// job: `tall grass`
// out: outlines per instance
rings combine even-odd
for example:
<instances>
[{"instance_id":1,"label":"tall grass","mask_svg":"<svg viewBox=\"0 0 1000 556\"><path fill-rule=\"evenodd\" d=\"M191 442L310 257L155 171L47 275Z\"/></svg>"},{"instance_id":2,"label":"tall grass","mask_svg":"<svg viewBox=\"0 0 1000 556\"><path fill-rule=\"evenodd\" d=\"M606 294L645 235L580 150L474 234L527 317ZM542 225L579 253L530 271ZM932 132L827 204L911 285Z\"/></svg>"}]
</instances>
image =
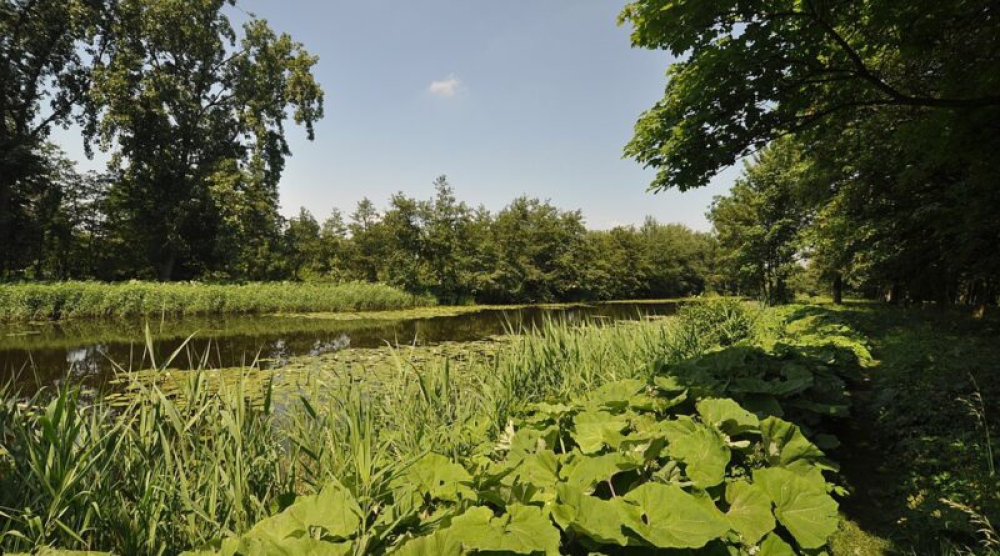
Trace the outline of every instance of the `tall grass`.
<instances>
[{"instance_id":1,"label":"tall grass","mask_svg":"<svg viewBox=\"0 0 1000 556\"><path fill-rule=\"evenodd\" d=\"M681 318L600 326L550 322L507 343L495 354L461 360L420 358L409 348L397 348L392 369L369 373L334 368L314 371L295 384L260 383L253 368L243 370L235 380L217 380L220 375L198 367L169 390L135 376L128 404L117 405L105 398L87 399L71 386L45 390L24 401L8 390L0 394L0 549L11 551L53 546L70 549L109 550L119 554L173 554L215 538L247 531L255 522L282 509L295 494L310 493L334 479L350 489L365 511L376 515L394 477L413 460L430 450L460 458L473 456L483 441L501 436L513 414L529 402L574 395L616 379L647 376L653 361L687 356L694 325ZM166 372L181 350L153 364L154 372ZM384 542L374 530L363 535L364 545L372 548Z\"/></svg>"},{"instance_id":2,"label":"tall grass","mask_svg":"<svg viewBox=\"0 0 1000 556\"><path fill-rule=\"evenodd\" d=\"M322 312L402 309L435 304L432 298L409 294L387 285L358 282L339 284L315 283L256 283L225 285L190 283L133 282L117 284L90 282L0 284L0 322L39 320L149 316L174 316L271 313L276 312Z\"/></svg>"}]
</instances>

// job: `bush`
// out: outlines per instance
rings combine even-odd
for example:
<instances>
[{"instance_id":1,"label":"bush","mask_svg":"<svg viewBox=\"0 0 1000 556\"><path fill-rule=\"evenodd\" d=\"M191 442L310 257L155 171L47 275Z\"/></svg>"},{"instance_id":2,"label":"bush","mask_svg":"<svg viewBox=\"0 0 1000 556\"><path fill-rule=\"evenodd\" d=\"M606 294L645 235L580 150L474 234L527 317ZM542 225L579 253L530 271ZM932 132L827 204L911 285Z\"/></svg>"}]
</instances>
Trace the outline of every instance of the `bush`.
<instances>
[{"instance_id":1,"label":"bush","mask_svg":"<svg viewBox=\"0 0 1000 556\"><path fill-rule=\"evenodd\" d=\"M741 342L755 339L761 311L752 307L746 302L731 298L714 298L684 305L677 314L680 321L681 333L691 345L693 353L712 346L728 347Z\"/></svg>"}]
</instances>

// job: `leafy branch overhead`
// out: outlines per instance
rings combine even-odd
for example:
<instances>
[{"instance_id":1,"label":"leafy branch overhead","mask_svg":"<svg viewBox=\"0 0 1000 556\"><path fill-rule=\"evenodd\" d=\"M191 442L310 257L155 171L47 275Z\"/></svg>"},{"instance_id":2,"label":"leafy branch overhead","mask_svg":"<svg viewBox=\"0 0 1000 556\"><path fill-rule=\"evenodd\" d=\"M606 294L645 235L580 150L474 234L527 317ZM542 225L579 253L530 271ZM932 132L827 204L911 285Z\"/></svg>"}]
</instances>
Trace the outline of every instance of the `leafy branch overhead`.
<instances>
[{"instance_id":1,"label":"leafy branch overhead","mask_svg":"<svg viewBox=\"0 0 1000 556\"><path fill-rule=\"evenodd\" d=\"M966 111L1000 106L999 82L1000 60L993 56L1000 31L994 4L986 0L967 2L942 2L923 0L916 2L824 0L680 0L636 0L625 6L619 21L633 26L632 41L635 46L666 50L678 59L669 69L669 79L663 99L641 116L626 154L659 171L650 189L689 189L704 186L716 172L783 135L811 131L834 118L851 119L886 109Z\"/></svg>"}]
</instances>

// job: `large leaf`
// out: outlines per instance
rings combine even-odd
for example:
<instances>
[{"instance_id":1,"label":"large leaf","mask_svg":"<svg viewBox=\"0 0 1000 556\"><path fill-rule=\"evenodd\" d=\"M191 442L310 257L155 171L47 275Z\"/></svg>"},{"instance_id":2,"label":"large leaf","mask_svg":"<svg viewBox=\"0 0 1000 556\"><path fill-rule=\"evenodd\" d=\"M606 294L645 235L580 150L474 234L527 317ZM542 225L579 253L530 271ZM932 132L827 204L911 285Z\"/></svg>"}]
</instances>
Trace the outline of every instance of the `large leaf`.
<instances>
[{"instance_id":1,"label":"large leaf","mask_svg":"<svg viewBox=\"0 0 1000 556\"><path fill-rule=\"evenodd\" d=\"M452 520L452 524L447 530L463 547L479 551L510 552L517 554L528 554L543 553L549 556L559 556L560 534L543 511L537 507L514 504L507 507L507 513L495 518L491 509L484 507L474 507Z\"/></svg>"},{"instance_id":2,"label":"large leaf","mask_svg":"<svg viewBox=\"0 0 1000 556\"><path fill-rule=\"evenodd\" d=\"M623 409L627 408L634 397L644 391L646 387L646 383L642 381L633 379L621 380L605 384L594 390L586 397L585 402L589 405L599 409Z\"/></svg>"},{"instance_id":3,"label":"large leaf","mask_svg":"<svg viewBox=\"0 0 1000 556\"><path fill-rule=\"evenodd\" d=\"M734 530L739 533L747 544L755 544L775 528L775 521L772 511L772 501L764 490L758 485L743 481L735 481L728 484L726 490L726 500L730 507L726 515Z\"/></svg>"},{"instance_id":4,"label":"large leaf","mask_svg":"<svg viewBox=\"0 0 1000 556\"><path fill-rule=\"evenodd\" d=\"M760 545L756 556L796 556L794 549L784 540L776 534L770 533Z\"/></svg>"},{"instance_id":5,"label":"large leaf","mask_svg":"<svg viewBox=\"0 0 1000 556\"><path fill-rule=\"evenodd\" d=\"M715 426L727 434L731 436L757 431L760 423L756 415L744 409L732 399L702 399L697 404L697 410L705 422Z\"/></svg>"},{"instance_id":6,"label":"large leaf","mask_svg":"<svg viewBox=\"0 0 1000 556\"><path fill-rule=\"evenodd\" d=\"M780 523L790 532L801 547L809 549L822 547L836 530L839 522L837 502L826 492L825 484L783 468L756 469L753 474L755 483L759 484L775 504L775 515Z\"/></svg>"},{"instance_id":7,"label":"large leaf","mask_svg":"<svg viewBox=\"0 0 1000 556\"><path fill-rule=\"evenodd\" d=\"M584 454L593 454L599 452L606 446L615 447L620 443L623 437L620 432L628 426L628 420L623 416L616 416L604 411L588 411L576 415L574 419L574 428L572 436Z\"/></svg>"},{"instance_id":8,"label":"large leaf","mask_svg":"<svg viewBox=\"0 0 1000 556\"><path fill-rule=\"evenodd\" d=\"M351 494L338 484L327 485L318 495L302 497L283 512L259 523L247 533L246 538L266 538L278 540L294 537L309 536L314 529L319 529L323 537L334 539L347 539L357 533L360 523L361 510Z\"/></svg>"},{"instance_id":9,"label":"large leaf","mask_svg":"<svg viewBox=\"0 0 1000 556\"><path fill-rule=\"evenodd\" d=\"M427 497L434 500L457 502L461 498L469 499L475 497L475 493L469 486L472 479L466 469L442 455L432 453L425 455L394 479L390 484L393 489L412 491L422 497Z\"/></svg>"},{"instance_id":10,"label":"large leaf","mask_svg":"<svg viewBox=\"0 0 1000 556\"><path fill-rule=\"evenodd\" d=\"M558 487L558 503L553 507L552 516L565 529L572 530L600 544L613 544L624 546L628 544L628 538L623 530L620 499L608 501L583 494L580 490L570 485L563 484Z\"/></svg>"},{"instance_id":11,"label":"large leaf","mask_svg":"<svg viewBox=\"0 0 1000 556\"><path fill-rule=\"evenodd\" d=\"M461 542L451 533L450 529L445 529L434 532L433 534L411 540L402 545L399 549L390 553L394 556L462 556L463 552Z\"/></svg>"},{"instance_id":12,"label":"large leaf","mask_svg":"<svg viewBox=\"0 0 1000 556\"><path fill-rule=\"evenodd\" d=\"M635 469L640 466L635 460L621 453L616 452L595 456L590 456L575 452L560 472L562 478L579 490L589 494L598 483L608 480L616 474L622 471Z\"/></svg>"},{"instance_id":13,"label":"large leaf","mask_svg":"<svg viewBox=\"0 0 1000 556\"><path fill-rule=\"evenodd\" d=\"M626 526L652 545L661 548L699 548L727 533L731 529L728 520L708 499L691 495L675 485L667 485L656 483L647 483L623 496L626 503L621 505L622 519Z\"/></svg>"},{"instance_id":14,"label":"large leaf","mask_svg":"<svg viewBox=\"0 0 1000 556\"><path fill-rule=\"evenodd\" d=\"M668 431L667 435L669 442L667 450L670 457L682 462L686 465L685 473L698 487L707 488L717 485L724 480L726 468L731 458L731 453L724 440L717 431L701 424L692 424L690 432Z\"/></svg>"},{"instance_id":15,"label":"large leaf","mask_svg":"<svg viewBox=\"0 0 1000 556\"><path fill-rule=\"evenodd\" d=\"M832 467L826 464L824 453L810 441L806 437L797 426L775 417L770 417L761 421L761 430L764 452L769 464L773 466L788 466L800 461L804 461L814 464L822 464L823 468L832 469Z\"/></svg>"},{"instance_id":16,"label":"large leaf","mask_svg":"<svg viewBox=\"0 0 1000 556\"><path fill-rule=\"evenodd\" d=\"M238 554L242 556L346 556L354 553L352 543L347 542L333 543L306 537L297 538L291 537L279 540L265 537L247 537L241 542Z\"/></svg>"}]
</instances>

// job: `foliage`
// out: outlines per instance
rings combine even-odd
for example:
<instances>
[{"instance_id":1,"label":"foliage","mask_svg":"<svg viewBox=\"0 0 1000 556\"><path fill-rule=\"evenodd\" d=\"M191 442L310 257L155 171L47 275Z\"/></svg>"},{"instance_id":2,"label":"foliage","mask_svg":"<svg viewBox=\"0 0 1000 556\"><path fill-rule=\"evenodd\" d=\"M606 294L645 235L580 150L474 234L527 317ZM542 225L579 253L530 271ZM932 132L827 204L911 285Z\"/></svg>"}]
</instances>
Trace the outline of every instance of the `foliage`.
<instances>
[{"instance_id":1,"label":"foliage","mask_svg":"<svg viewBox=\"0 0 1000 556\"><path fill-rule=\"evenodd\" d=\"M992 245L998 235L996 174L991 155L1000 147L1000 96L996 95L998 66L995 6L989 0L890 2L728 0L720 2L638 0L627 3L620 19L632 25L634 46L668 50L675 58L663 99L641 116L626 154L657 170L651 189L688 189L704 186L719 170L755 156L742 182L714 208L716 226L732 278L755 278L740 291L757 294L771 264L780 278L795 259L806 261L816 276L831 285L837 302L849 286L869 297L885 296L893 301L984 304L998 302L1000 262ZM775 175L775 156L795 153L794 164L784 164L782 179L751 196L753 177Z\"/></svg>"},{"instance_id":2,"label":"foliage","mask_svg":"<svg viewBox=\"0 0 1000 556\"><path fill-rule=\"evenodd\" d=\"M225 285L186 283L169 284L138 282L115 284L92 282L62 282L58 283L33 283L0 285L0 321L52 320L80 318L278 313L333 311L365 311L408 308L434 304L431 298L411 295L386 285L359 283L332 284L274 283L256 283Z\"/></svg>"},{"instance_id":3,"label":"foliage","mask_svg":"<svg viewBox=\"0 0 1000 556\"><path fill-rule=\"evenodd\" d=\"M587 550L625 551L621 544L698 546L730 543L776 550L788 543L814 547L836 528L835 488L822 477L833 468L799 427L713 395L701 395L664 373L683 356L676 320L577 327L556 323L511 339L485 358L474 354L429 356L433 348L401 348L386 366L365 355L337 364L328 355L305 360L276 373L252 370L167 372L173 357L155 358L157 371L128 378L130 396L99 396L84 402L70 386L23 402L6 394L0 428L5 454L0 481L29 481L23 489L0 483L7 520L3 521L5 550L53 545L137 554L174 553L226 537L211 550L278 550L272 541L295 553L311 548L376 554L390 550L433 554L467 549L554 552L567 545ZM699 526L678 540L677 516L695 516ZM33 457L53 450L62 455L50 461ZM800 502L815 508L804 514L796 511ZM667 507L655 501L662 496L677 502ZM791 492L775 487L777 483L793 485Z\"/></svg>"},{"instance_id":4,"label":"foliage","mask_svg":"<svg viewBox=\"0 0 1000 556\"><path fill-rule=\"evenodd\" d=\"M620 20L632 24L634 46L667 50L680 60L671 65L665 97L642 116L626 153L659 170L653 189L703 187L716 172L780 136L812 129L823 135L832 116L861 119L873 113L931 114L934 110L989 111L1000 105L1000 98L995 95L998 59L994 54L997 42L996 22L981 15L993 11L988 0L942 2L925 0L904 5L886 0L859 4L851 2L732 0L709 3L690 1L638 0L627 3Z\"/></svg>"},{"instance_id":5,"label":"foliage","mask_svg":"<svg viewBox=\"0 0 1000 556\"><path fill-rule=\"evenodd\" d=\"M79 121L82 102L87 92L92 60L97 54L95 33L111 2L100 0L43 0L39 1L5 0L0 6L0 144L0 277L32 264L39 235L36 208L60 193L59 183L51 183L44 177L52 171L45 141L53 126Z\"/></svg>"},{"instance_id":6,"label":"foliage","mask_svg":"<svg viewBox=\"0 0 1000 556\"><path fill-rule=\"evenodd\" d=\"M262 548L337 554L383 553L455 555L482 552L553 555L583 549L617 554L618 547L693 548L727 544L751 549L767 537L763 545L822 547L838 525L837 506L822 473L827 467L821 451L809 442L795 426L772 416L762 420L727 399L688 400L686 391L664 381L658 388L634 380L608 383L581 399L535 405L508 426L507 432L495 446L483 446L484 455L472 459L472 472L433 453L395 471L379 470L394 475L374 512L364 512L352 488L336 482L326 485L319 495L297 501L282 513L260 523L243 536L218 542L218 554L251 554ZM782 458L761 457L778 451Z\"/></svg>"},{"instance_id":7,"label":"foliage","mask_svg":"<svg viewBox=\"0 0 1000 556\"><path fill-rule=\"evenodd\" d=\"M276 35L263 20L251 18L237 34L224 11L229 0L178 2L159 0L126 0L117 3L114 18L103 38L109 43L106 56L100 58L89 99L99 117L94 131L103 149L113 149L112 168L117 175L109 199L120 218L115 222L140 266L151 265L161 281L178 275L190 277L213 267L221 211L234 209L220 204L225 201L265 202L261 209L277 214L277 185L289 150L283 125L287 118L304 125L311 140L314 123L322 117L323 94L311 71L317 60L287 34ZM220 200L213 189L221 179L244 194Z\"/></svg>"},{"instance_id":8,"label":"foliage","mask_svg":"<svg viewBox=\"0 0 1000 556\"><path fill-rule=\"evenodd\" d=\"M794 144L787 141L779 141L772 144L744 168L743 176L726 196L716 198L710 210L709 217L717 234L729 276L736 280L741 290L751 292L770 305L789 301L791 294L788 287L788 281L798 263L796 259L800 249L800 236L807 217L796 192L796 187L802 187L803 164Z\"/></svg>"},{"instance_id":9,"label":"foliage","mask_svg":"<svg viewBox=\"0 0 1000 556\"><path fill-rule=\"evenodd\" d=\"M566 212L538 199L517 198L496 214L458 202L444 176L435 181L436 196L424 202L398 193L391 198L388 208L380 212L370 200L361 200L347 225L337 209L320 228L311 213L304 210L288 224L290 259L300 278L378 280L410 291L431 293L443 302L511 303L678 297L697 294L714 287L715 243L712 238L679 225L662 225L649 218L640 228L618 227L608 231L587 231L579 211Z\"/></svg>"}]
</instances>

